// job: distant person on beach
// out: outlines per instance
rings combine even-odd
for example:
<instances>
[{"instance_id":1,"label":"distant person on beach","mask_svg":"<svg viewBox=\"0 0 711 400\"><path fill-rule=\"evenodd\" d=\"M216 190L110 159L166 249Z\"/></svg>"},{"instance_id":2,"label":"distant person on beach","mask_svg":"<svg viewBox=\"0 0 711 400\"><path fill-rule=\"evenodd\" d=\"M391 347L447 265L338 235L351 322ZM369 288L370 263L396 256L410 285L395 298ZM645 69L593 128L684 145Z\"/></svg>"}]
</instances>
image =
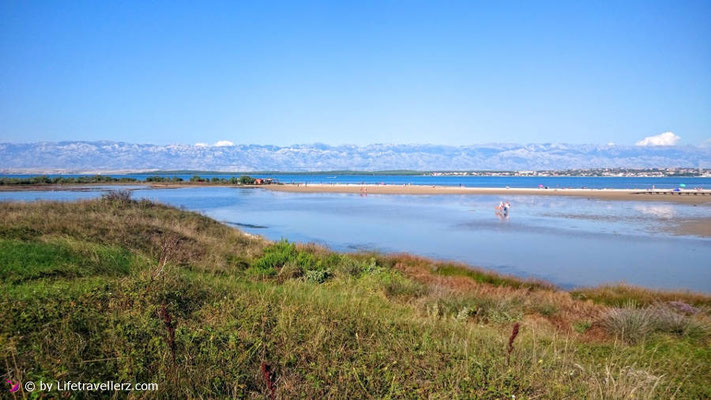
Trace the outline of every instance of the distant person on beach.
<instances>
[{"instance_id":1,"label":"distant person on beach","mask_svg":"<svg viewBox=\"0 0 711 400\"><path fill-rule=\"evenodd\" d=\"M500 201L499 205L496 208L496 215L501 219L507 219L509 216L509 211L511 206L509 202L507 200L506 202Z\"/></svg>"}]
</instances>

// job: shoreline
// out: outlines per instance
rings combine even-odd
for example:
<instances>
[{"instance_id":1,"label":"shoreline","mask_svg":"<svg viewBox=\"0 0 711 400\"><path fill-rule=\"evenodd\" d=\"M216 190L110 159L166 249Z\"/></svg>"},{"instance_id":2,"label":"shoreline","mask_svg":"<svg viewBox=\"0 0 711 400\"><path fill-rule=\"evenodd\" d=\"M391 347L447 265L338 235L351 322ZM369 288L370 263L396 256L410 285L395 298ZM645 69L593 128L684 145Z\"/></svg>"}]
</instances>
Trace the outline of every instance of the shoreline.
<instances>
[{"instance_id":1,"label":"shoreline","mask_svg":"<svg viewBox=\"0 0 711 400\"><path fill-rule=\"evenodd\" d=\"M346 193L369 194L420 195L500 195L523 196L568 196L583 197L607 200L636 201L654 201L684 203L697 205L711 203L711 190L696 191L690 190L675 192L669 189L659 189L651 191L636 189L547 189L525 188L491 188L413 185L339 184L284 184L276 185L259 186L268 190L299 193Z\"/></svg>"}]
</instances>

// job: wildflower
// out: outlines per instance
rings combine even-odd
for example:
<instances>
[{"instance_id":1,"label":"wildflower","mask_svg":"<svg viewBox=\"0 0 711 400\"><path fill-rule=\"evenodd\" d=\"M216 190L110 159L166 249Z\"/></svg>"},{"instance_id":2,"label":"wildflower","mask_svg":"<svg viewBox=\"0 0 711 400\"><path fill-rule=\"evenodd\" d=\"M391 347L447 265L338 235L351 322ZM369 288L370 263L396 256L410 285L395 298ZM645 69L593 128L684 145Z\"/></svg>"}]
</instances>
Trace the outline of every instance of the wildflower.
<instances>
[{"instance_id":1,"label":"wildflower","mask_svg":"<svg viewBox=\"0 0 711 400\"><path fill-rule=\"evenodd\" d=\"M507 363L510 358L510 356L514 348L513 346L514 342L519 332L520 324L516 322L513 326L512 332L509 338L508 344L507 359Z\"/></svg>"}]
</instances>

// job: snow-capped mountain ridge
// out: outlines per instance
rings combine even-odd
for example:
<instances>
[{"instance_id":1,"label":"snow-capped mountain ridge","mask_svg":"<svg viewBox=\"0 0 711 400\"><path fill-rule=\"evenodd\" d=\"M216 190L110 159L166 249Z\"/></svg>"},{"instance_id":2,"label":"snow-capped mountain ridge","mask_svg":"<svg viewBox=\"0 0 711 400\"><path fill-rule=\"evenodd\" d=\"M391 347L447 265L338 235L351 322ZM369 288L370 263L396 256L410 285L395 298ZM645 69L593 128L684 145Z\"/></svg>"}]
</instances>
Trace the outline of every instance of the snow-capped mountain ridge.
<instances>
[{"instance_id":1,"label":"snow-capped mountain ridge","mask_svg":"<svg viewBox=\"0 0 711 400\"><path fill-rule=\"evenodd\" d=\"M577 145L557 143L533 144L488 144L461 146L418 144L375 144L364 146L347 145L333 146L323 144L282 146L266 145L247 145L215 146L177 144L159 145L104 141L63 141L30 143L0 143L0 172L7 173L134 171L168 170L263 171L384 170L524 170L619 167L636 168L671 167L711 167L711 148L691 146L659 146Z\"/></svg>"}]
</instances>

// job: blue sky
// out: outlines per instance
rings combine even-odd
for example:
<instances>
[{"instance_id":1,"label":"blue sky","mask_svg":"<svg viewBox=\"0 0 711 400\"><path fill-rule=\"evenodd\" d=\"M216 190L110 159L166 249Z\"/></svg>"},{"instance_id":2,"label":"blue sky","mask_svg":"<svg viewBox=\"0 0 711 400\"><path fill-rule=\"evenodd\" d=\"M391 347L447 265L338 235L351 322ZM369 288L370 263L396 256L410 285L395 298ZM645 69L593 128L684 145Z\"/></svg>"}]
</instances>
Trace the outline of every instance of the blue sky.
<instances>
[{"instance_id":1,"label":"blue sky","mask_svg":"<svg viewBox=\"0 0 711 400\"><path fill-rule=\"evenodd\" d=\"M112 140L156 144L229 142L283 145L320 142L329 144L428 143L455 145L497 142L635 143L644 137L670 131L681 137L679 144L699 144L711 138L711 1L474 2L442 1L275 2L260 1L192 2L0 1L0 142L79 140Z\"/></svg>"}]
</instances>

